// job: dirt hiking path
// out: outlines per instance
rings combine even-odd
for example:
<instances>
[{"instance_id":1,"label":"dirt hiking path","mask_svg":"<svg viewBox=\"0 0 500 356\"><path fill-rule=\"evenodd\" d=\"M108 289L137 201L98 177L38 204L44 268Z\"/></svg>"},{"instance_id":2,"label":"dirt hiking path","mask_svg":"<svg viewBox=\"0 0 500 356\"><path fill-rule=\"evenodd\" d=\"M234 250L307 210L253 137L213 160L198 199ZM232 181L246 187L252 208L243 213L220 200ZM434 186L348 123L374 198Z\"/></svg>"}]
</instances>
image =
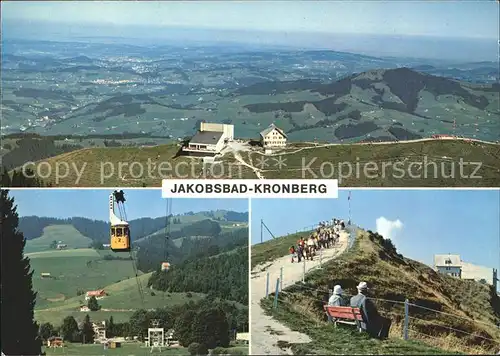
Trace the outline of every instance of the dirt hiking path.
<instances>
[{"instance_id":1,"label":"dirt hiking path","mask_svg":"<svg viewBox=\"0 0 500 356\"><path fill-rule=\"evenodd\" d=\"M312 341L307 335L294 331L283 325L273 318L265 314L260 305L261 298L265 298L266 288L266 276L269 271L269 293L274 292L277 278L280 278L280 270L283 266L283 289L302 280L303 268L303 263L291 263L289 255L277 259L272 262L268 262L258 265L252 270L251 293L251 343L250 345L251 355L293 355L290 349L283 350L277 346L278 341L284 341L290 343L308 343ZM345 250L348 245L349 235L349 231L341 231L340 236L339 243L333 248L323 250L321 261L323 263L336 257ZM319 266L320 262L319 254L315 256L313 261L306 261L306 273Z\"/></svg>"}]
</instances>

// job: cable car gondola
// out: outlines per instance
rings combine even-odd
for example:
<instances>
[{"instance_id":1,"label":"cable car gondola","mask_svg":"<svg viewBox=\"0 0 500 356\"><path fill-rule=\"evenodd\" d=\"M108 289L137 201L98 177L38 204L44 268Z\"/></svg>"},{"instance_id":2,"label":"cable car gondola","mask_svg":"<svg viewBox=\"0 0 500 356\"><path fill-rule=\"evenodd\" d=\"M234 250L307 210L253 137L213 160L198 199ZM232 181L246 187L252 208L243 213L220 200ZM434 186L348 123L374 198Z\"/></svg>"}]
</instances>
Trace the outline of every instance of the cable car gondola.
<instances>
[{"instance_id":1,"label":"cable car gondola","mask_svg":"<svg viewBox=\"0 0 500 356\"><path fill-rule=\"evenodd\" d=\"M130 252L130 234L129 225L126 219L126 215L124 205L125 200L123 190L115 191L111 193L109 198L110 222L111 225L110 238L111 251L115 252ZM115 214L115 203L118 210L120 217Z\"/></svg>"}]
</instances>

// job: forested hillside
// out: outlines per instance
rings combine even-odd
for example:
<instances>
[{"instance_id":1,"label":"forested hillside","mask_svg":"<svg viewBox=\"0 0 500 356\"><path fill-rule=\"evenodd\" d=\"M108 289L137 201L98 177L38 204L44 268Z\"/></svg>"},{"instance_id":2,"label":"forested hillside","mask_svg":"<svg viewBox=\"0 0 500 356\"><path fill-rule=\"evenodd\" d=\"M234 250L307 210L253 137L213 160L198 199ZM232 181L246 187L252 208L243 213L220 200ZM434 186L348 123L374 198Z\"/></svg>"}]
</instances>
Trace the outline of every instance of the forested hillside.
<instances>
[{"instance_id":1,"label":"forested hillside","mask_svg":"<svg viewBox=\"0 0 500 356\"><path fill-rule=\"evenodd\" d=\"M181 215L171 215L169 222L171 224L170 235L172 239L184 236L202 236L205 229L210 229L206 236L211 236L216 235L221 231L217 221L248 222L248 213L244 213L220 210L214 212L208 211L195 213L191 212ZM51 225L72 225L83 235L88 237L97 242L105 243L109 238L109 223L101 220L96 220L79 217L75 217L67 219L61 219L50 217L28 216L20 217L19 224L19 228L23 233L26 239L29 240L40 237L43 233L44 228ZM165 217L151 218L146 217L129 221L133 241L137 240L155 233L156 232L162 234L167 222ZM198 225L193 218L195 215L198 220L207 220ZM192 224L186 224L183 220L192 220ZM184 223L180 229L177 227Z\"/></svg>"},{"instance_id":2,"label":"forested hillside","mask_svg":"<svg viewBox=\"0 0 500 356\"><path fill-rule=\"evenodd\" d=\"M108 222L79 217L75 217L67 219L62 219L47 217L28 216L20 218L19 228L23 233L26 239L30 240L41 236L45 227L52 225L72 225L83 235L101 243L106 243L109 239L109 230L110 226ZM134 236L143 237L161 229L165 226L165 217L157 218L142 218L129 221L131 231L133 232Z\"/></svg>"},{"instance_id":3,"label":"forested hillside","mask_svg":"<svg viewBox=\"0 0 500 356\"><path fill-rule=\"evenodd\" d=\"M172 238L167 238L166 235L160 235L141 240L137 244L138 249L137 258L138 268L144 272L157 270L162 262L167 261L173 264L177 264L184 261L195 257L200 258L206 257L229 251L248 244L248 228L242 228L236 229L226 232L220 232L216 234L210 235L210 228L214 228L212 224L207 224L203 223L191 231L201 235L185 235L194 237L199 236L205 236L198 238L182 238L181 245L176 245ZM209 228L207 231L199 230L199 226L204 226Z\"/></svg>"},{"instance_id":4,"label":"forested hillside","mask_svg":"<svg viewBox=\"0 0 500 356\"><path fill-rule=\"evenodd\" d=\"M222 299L226 299L236 301L246 305L248 304L248 250L247 246L243 246L232 251L212 256L199 258L195 257L173 267L167 272L158 271L154 273L147 284L157 290L173 292L186 291L205 293Z\"/></svg>"}]
</instances>

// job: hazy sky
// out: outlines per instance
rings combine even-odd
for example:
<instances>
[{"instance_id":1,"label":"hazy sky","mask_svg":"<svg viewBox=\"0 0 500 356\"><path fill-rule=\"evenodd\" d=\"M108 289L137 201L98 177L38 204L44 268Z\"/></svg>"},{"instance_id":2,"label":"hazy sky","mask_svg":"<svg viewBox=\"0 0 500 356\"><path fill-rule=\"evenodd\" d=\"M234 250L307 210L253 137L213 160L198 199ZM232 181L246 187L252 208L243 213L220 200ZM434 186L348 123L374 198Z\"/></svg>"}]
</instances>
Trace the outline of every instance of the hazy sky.
<instances>
[{"instance_id":1,"label":"hazy sky","mask_svg":"<svg viewBox=\"0 0 500 356\"><path fill-rule=\"evenodd\" d=\"M433 265L433 254L459 254L464 261L491 267L499 267L500 245L500 190L351 190L351 201L352 219L354 223L363 228L380 232L384 237L393 239L397 248L403 255ZM349 216L348 191L339 190L339 199L251 199L251 226L252 244L260 242L260 220L261 218L275 236L281 236L288 233L293 233L309 225L335 217L347 220ZM273 238L264 230L263 239L267 240Z\"/></svg>"},{"instance_id":2,"label":"hazy sky","mask_svg":"<svg viewBox=\"0 0 500 356\"><path fill-rule=\"evenodd\" d=\"M309 32L406 35L422 35L446 37L498 38L499 26L498 2L494 0L468 1L394 1L353 1L349 2L333 1L207 1L197 2L165 1L109 2L87 1L83 2L75 1L53 2L47 1L27 2L2 2L2 20L26 20L81 24L147 25L168 27L173 26L201 28L254 30L289 32Z\"/></svg>"},{"instance_id":3,"label":"hazy sky","mask_svg":"<svg viewBox=\"0 0 500 356\"><path fill-rule=\"evenodd\" d=\"M10 190L9 195L14 197L20 217L34 215L59 218L82 217L99 220L108 221L109 217L108 203L109 195L112 190L102 189L31 189L27 190ZM166 215L166 199L162 198L160 189L125 189L126 207L127 216L129 220L145 217L155 218ZM196 212L214 210L231 210L239 212L248 212L248 201L244 199L179 199L172 199L171 210L173 214L181 214L191 211Z\"/></svg>"}]
</instances>

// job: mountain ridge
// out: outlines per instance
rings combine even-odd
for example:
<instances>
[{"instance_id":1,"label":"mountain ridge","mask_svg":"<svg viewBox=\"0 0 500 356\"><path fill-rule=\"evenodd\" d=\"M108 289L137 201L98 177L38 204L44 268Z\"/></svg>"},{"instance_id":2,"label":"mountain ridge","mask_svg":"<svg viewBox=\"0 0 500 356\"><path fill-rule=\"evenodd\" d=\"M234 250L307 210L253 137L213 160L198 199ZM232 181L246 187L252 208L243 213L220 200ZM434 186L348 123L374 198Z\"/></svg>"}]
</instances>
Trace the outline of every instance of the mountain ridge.
<instances>
[{"instance_id":1,"label":"mountain ridge","mask_svg":"<svg viewBox=\"0 0 500 356\"><path fill-rule=\"evenodd\" d=\"M292 314L285 318L286 313L274 312L267 304L267 310L286 323L304 329L307 324L299 319L306 319L319 326L309 326L310 330L301 330L307 333L318 327L314 332L317 337L325 318L322 307L329 290L336 284L340 284L347 295L356 295L356 286L359 281L366 281L371 287L370 295L382 314L392 319L391 337L388 342L401 338L404 319L404 302L407 298L411 304L409 310L411 339L421 341L441 348L449 352L463 352L467 354L483 352L489 353L496 352L500 336L496 323L500 316L500 299L493 287L474 281L461 280L437 273L432 268L405 257L398 253L391 241L371 231L359 230L354 246L338 258L324 263L321 270L314 271L307 275L305 285L298 284L285 289L279 296L281 308ZM329 345L317 339L307 346L317 350L332 352L332 340L339 335L330 335ZM353 336L351 342L354 347L359 342L364 342L357 336ZM295 303L300 300L300 307Z\"/></svg>"}]
</instances>

